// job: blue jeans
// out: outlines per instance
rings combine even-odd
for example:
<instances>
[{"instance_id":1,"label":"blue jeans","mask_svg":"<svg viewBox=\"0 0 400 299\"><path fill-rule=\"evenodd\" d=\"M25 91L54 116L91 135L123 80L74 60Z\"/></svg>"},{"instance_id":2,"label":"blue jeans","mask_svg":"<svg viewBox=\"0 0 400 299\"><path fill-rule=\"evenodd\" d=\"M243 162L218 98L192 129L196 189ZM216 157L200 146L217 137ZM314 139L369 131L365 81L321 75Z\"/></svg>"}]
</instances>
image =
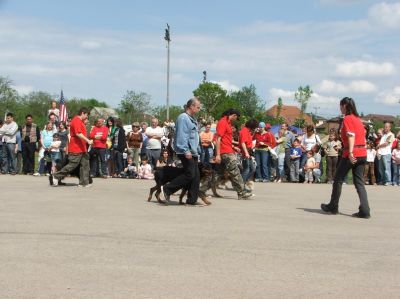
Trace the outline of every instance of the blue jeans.
<instances>
[{"instance_id":1,"label":"blue jeans","mask_svg":"<svg viewBox=\"0 0 400 299\"><path fill-rule=\"evenodd\" d=\"M380 160L379 161L379 171L382 178L381 182L383 183L381 184L391 183L391 155L389 154L387 155L382 155Z\"/></svg>"},{"instance_id":2,"label":"blue jeans","mask_svg":"<svg viewBox=\"0 0 400 299\"><path fill-rule=\"evenodd\" d=\"M253 176L256 170L255 164L252 158L243 158L242 163L243 170L241 176L242 174L243 182L245 183Z\"/></svg>"},{"instance_id":3,"label":"blue jeans","mask_svg":"<svg viewBox=\"0 0 400 299\"><path fill-rule=\"evenodd\" d=\"M283 152L278 154L278 166L277 164L278 172L277 170L278 174L277 175L279 179L280 179L284 178L285 174L285 170L284 166L285 160L285 153Z\"/></svg>"},{"instance_id":4,"label":"blue jeans","mask_svg":"<svg viewBox=\"0 0 400 299\"><path fill-rule=\"evenodd\" d=\"M397 184L399 187L400 183L400 164L394 164L394 176L393 185Z\"/></svg>"},{"instance_id":5,"label":"blue jeans","mask_svg":"<svg viewBox=\"0 0 400 299\"><path fill-rule=\"evenodd\" d=\"M270 155L269 151L261 150L255 150L255 157L257 165L256 170L256 178L258 179L269 180L270 175L269 174L269 161Z\"/></svg>"},{"instance_id":6,"label":"blue jeans","mask_svg":"<svg viewBox=\"0 0 400 299\"><path fill-rule=\"evenodd\" d=\"M211 146L207 148L204 148L203 146L203 151L201 155L201 162L205 164L210 164L210 160L214 157L213 156L214 151L212 147Z\"/></svg>"},{"instance_id":7,"label":"blue jeans","mask_svg":"<svg viewBox=\"0 0 400 299\"><path fill-rule=\"evenodd\" d=\"M3 163L2 172L5 173L16 173L16 157L15 150L16 144L14 143L3 143L2 150Z\"/></svg>"}]
</instances>

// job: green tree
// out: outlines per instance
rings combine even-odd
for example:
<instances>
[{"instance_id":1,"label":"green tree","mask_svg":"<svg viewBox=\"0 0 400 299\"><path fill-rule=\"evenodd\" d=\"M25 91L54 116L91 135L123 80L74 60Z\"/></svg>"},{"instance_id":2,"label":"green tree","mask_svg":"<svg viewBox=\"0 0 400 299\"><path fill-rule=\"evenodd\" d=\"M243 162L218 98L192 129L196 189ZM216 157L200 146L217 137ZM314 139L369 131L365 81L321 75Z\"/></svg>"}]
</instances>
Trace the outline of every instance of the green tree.
<instances>
[{"instance_id":1,"label":"green tree","mask_svg":"<svg viewBox=\"0 0 400 299\"><path fill-rule=\"evenodd\" d=\"M24 119L27 114L31 114L34 118L34 122L41 127L43 127L47 121L48 114L48 110L51 102L55 97L46 92L42 91L36 91L30 93L27 95L21 97L19 101L20 109L18 109L17 117L19 122L17 123L23 123Z\"/></svg>"},{"instance_id":2,"label":"green tree","mask_svg":"<svg viewBox=\"0 0 400 299\"><path fill-rule=\"evenodd\" d=\"M202 104L202 113L205 119L208 120L216 119L220 117L219 111L217 111L217 107L225 102L228 98L227 92L222 88L219 84L210 82L201 82L197 89L193 91L194 96L199 97Z\"/></svg>"},{"instance_id":3,"label":"green tree","mask_svg":"<svg viewBox=\"0 0 400 299\"><path fill-rule=\"evenodd\" d=\"M119 105L118 109L120 113L122 121L125 123L131 123L134 121L138 121L142 120L145 113L151 112L151 96L144 92L137 92L132 90L128 90L121 101Z\"/></svg>"},{"instance_id":4,"label":"green tree","mask_svg":"<svg viewBox=\"0 0 400 299\"><path fill-rule=\"evenodd\" d=\"M277 110L277 114L276 116L277 118L280 117L282 109L283 103L283 101L281 97L278 98Z\"/></svg>"},{"instance_id":5,"label":"green tree","mask_svg":"<svg viewBox=\"0 0 400 299\"><path fill-rule=\"evenodd\" d=\"M253 118L257 111L265 111L265 105L261 98L257 95L255 86L252 84L249 86L245 86L239 91L230 93L230 97L236 102L236 108L239 108L243 113L246 118Z\"/></svg>"},{"instance_id":6,"label":"green tree","mask_svg":"<svg viewBox=\"0 0 400 299\"><path fill-rule=\"evenodd\" d=\"M295 97L296 101L300 104L301 114L300 118L303 118L303 116L307 108L308 102L313 92L308 84L307 86L304 87L300 86L297 91L296 90Z\"/></svg>"},{"instance_id":7,"label":"green tree","mask_svg":"<svg viewBox=\"0 0 400 299\"><path fill-rule=\"evenodd\" d=\"M12 82L8 77L4 77L0 76L0 118L3 118L5 114L7 111L15 113L17 109L18 105L18 95L17 91L13 88L12 87Z\"/></svg>"},{"instance_id":8,"label":"green tree","mask_svg":"<svg viewBox=\"0 0 400 299\"><path fill-rule=\"evenodd\" d=\"M152 109L152 113L154 116L154 117L158 118L160 123L162 123L166 121L166 112L167 110L165 105L160 105L162 106L157 106ZM183 107L174 105L173 105L169 107L169 113L170 119L174 120L175 121L180 114L184 111Z\"/></svg>"}]
</instances>

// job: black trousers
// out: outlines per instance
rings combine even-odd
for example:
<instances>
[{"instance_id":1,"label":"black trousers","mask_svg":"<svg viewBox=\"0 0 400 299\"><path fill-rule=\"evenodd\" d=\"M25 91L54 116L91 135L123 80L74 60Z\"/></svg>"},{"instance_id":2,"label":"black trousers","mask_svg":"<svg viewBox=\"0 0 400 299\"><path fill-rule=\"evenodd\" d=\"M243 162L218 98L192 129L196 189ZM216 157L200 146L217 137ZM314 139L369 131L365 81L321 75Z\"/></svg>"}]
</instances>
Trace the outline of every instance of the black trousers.
<instances>
[{"instance_id":1,"label":"black trousers","mask_svg":"<svg viewBox=\"0 0 400 299\"><path fill-rule=\"evenodd\" d=\"M343 158L341 159L337 168L335 174L330 204L329 205L333 208L338 208L339 201L341 194L342 189L342 185L348 172L352 169L353 178L353 182L358 194L360 202L359 211L365 215L369 215L370 211L367 194L365 187L364 178L364 169L366 161L366 157L358 157L356 163L352 164L348 158Z\"/></svg>"},{"instance_id":2,"label":"black trousers","mask_svg":"<svg viewBox=\"0 0 400 299\"><path fill-rule=\"evenodd\" d=\"M284 169L287 181L290 181L290 165L291 161L290 156L290 148L285 148L285 154L284 165Z\"/></svg>"},{"instance_id":3,"label":"black trousers","mask_svg":"<svg viewBox=\"0 0 400 299\"><path fill-rule=\"evenodd\" d=\"M164 191L168 194L172 194L179 190L179 189L186 188L188 189L188 197L186 201L187 204L194 204L197 202L199 189L200 179L200 175L198 165L198 157L192 157L192 159L188 159L183 155L178 155L178 157L181 161L184 169L184 173L173 180L168 184L164 186Z\"/></svg>"},{"instance_id":4,"label":"black trousers","mask_svg":"<svg viewBox=\"0 0 400 299\"><path fill-rule=\"evenodd\" d=\"M22 173L26 174L31 173L33 174L34 172L35 159L36 143L26 142L23 141L21 144L22 146L22 158L23 162Z\"/></svg>"},{"instance_id":5,"label":"black trousers","mask_svg":"<svg viewBox=\"0 0 400 299\"><path fill-rule=\"evenodd\" d=\"M104 148L92 148L90 152L89 151L90 159L90 172L91 176L95 177L98 175L106 176L107 175L107 171L105 159L106 149ZM99 165L99 161L100 163L100 168Z\"/></svg>"}]
</instances>

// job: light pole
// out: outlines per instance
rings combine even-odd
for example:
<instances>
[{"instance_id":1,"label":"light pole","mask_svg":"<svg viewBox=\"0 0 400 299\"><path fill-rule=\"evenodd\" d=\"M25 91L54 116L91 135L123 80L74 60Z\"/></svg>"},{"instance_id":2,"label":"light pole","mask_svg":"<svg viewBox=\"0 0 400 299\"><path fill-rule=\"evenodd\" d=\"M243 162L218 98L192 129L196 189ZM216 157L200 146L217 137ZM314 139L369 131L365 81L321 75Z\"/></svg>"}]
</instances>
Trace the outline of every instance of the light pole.
<instances>
[{"instance_id":1,"label":"light pole","mask_svg":"<svg viewBox=\"0 0 400 299\"><path fill-rule=\"evenodd\" d=\"M203 71L203 83L207 82L207 72L205 71Z\"/></svg>"},{"instance_id":2,"label":"light pole","mask_svg":"<svg viewBox=\"0 0 400 299\"><path fill-rule=\"evenodd\" d=\"M164 38L167 42L167 86L166 105L167 114L166 116L166 120L169 121L169 82L170 64L170 40L171 42L170 35L170 27L168 23L167 22L167 27L165 30L165 36Z\"/></svg>"}]
</instances>

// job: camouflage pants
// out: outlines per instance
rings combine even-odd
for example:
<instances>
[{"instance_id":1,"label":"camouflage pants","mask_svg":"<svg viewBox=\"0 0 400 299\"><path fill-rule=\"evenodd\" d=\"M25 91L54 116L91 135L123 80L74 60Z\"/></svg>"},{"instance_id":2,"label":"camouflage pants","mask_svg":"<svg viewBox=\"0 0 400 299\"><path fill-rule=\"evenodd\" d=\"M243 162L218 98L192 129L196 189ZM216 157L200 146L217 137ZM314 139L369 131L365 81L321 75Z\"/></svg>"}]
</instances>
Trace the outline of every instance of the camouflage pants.
<instances>
[{"instance_id":1,"label":"camouflage pants","mask_svg":"<svg viewBox=\"0 0 400 299\"><path fill-rule=\"evenodd\" d=\"M229 174L230 180L234 189L238 194L238 195L242 195L244 191L244 184L240 171L238 164L236 155L234 154L222 154L221 157L221 164L219 169L216 174L216 181L218 182L220 177L224 177L224 171L227 171Z\"/></svg>"}]
</instances>

